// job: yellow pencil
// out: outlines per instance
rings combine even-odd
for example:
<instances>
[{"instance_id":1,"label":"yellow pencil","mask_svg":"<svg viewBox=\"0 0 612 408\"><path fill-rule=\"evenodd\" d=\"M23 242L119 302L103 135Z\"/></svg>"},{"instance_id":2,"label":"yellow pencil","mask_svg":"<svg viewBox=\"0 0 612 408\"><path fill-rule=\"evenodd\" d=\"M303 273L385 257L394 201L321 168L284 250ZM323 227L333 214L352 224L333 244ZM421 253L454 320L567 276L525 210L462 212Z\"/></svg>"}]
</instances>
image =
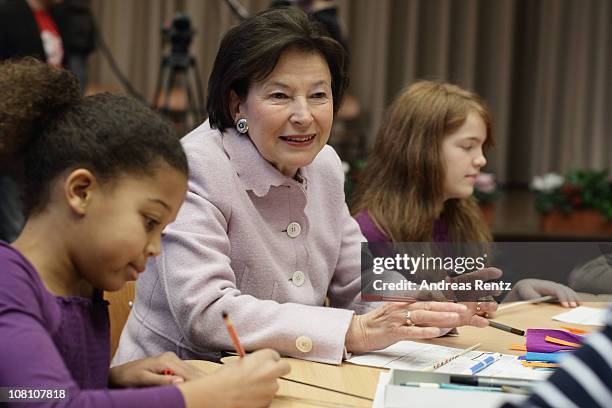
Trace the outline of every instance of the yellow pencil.
<instances>
[{"instance_id":1,"label":"yellow pencil","mask_svg":"<svg viewBox=\"0 0 612 408\"><path fill-rule=\"evenodd\" d=\"M422 371L430 372L440 367L469 352L481 346L481 342L476 344L454 355L448 357L444 359L438 361L431 366L424 369Z\"/></svg>"}]
</instances>

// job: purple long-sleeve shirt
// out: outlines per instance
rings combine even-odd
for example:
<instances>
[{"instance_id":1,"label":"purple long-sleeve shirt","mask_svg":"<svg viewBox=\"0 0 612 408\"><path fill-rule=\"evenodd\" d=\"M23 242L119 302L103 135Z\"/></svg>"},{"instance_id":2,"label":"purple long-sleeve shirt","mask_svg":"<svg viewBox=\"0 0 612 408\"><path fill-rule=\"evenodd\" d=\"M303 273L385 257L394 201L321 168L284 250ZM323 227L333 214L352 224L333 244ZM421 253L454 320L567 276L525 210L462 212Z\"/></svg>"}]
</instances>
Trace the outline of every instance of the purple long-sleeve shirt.
<instances>
[{"instance_id":1,"label":"purple long-sleeve shirt","mask_svg":"<svg viewBox=\"0 0 612 408\"><path fill-rule=\"evenodd\" d=\"M366 210L355 215L355 219L359 225L362 233L369 243L390 243L391 241L389 237L382 231L378 228ZM444 220L440 218L435 220L434 223L432 237L432 241L441 243L446 242L450 242L450 239L447 226Z\"/></svg>"},{"instance_id":2,"label":"purple long-sleeve shirt","mask_svg":"<svg viewBox=\"0 0 612 408\"><path fill-rule=\"evenodd\" d=\"M107 389L110 358L108 305L98 290L92 299L79 297L56 297L47 290L35 268L14 248L0 241L0 367L0 387L57 390L65 390L69 398L61 400L51 400L37 404L16 402L8 402L9 407L25 406L30 407L138 407L184 407L184 401L178 389L174 386L134 389Z\"/></svg>"}]
</instances>

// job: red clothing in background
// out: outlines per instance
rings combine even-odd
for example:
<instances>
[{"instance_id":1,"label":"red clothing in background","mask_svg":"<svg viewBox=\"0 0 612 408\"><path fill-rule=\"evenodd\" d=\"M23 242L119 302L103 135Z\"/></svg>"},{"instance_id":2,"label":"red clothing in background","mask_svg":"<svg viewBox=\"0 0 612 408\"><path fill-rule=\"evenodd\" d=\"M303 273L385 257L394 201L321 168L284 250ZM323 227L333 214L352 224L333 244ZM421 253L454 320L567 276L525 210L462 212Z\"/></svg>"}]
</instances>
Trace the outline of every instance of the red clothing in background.
<instances>
[{"instance_id":1,"label":"red clothing in background","mask_svg":"<svg viewBox=\"0 0 612 408\"><path fill-rule=\"evenodd\" d=\"M63 43L56 24L51 16L47 11L39 10L35 10L33 13L39 29L41 39L48 63L57 66L61 66L64 54Z\"/></svg>"}]
</instances>

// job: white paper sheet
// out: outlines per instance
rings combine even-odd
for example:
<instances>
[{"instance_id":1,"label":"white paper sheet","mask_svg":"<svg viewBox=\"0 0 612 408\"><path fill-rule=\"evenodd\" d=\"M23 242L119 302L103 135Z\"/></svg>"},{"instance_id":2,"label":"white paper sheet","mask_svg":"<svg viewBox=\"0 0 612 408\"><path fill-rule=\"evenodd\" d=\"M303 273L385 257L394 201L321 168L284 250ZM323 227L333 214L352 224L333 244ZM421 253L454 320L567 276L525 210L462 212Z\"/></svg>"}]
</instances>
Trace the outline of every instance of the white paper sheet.
<instances>
[{"instance_id":1,"label":"white paper sheet","mask_svg":"<svg viewBox=\"0 0 612 408\"><path fill-rule=\"evenodd\" d=\"M408 341L401 341L385 349L361 355L354 355L347 361L358 365L409 370L423 370L438 361L461 351L462 349L453 348L431 344ZM523 367L517 356L502 354L500 359L475 375L480 375L513 378L536 379L546 379L551 373L546 371L537 371L528 367ZM456 374L463 373L465 369L473 364L475 359L481 357L488 352L478 351L472 351L435 370L435 372L444 372Z\"/></svg>"},{"instance_id":2,"label":"white paper sheet","mask_svg":"<svg viewBox=\"0 0 612 408\"><path fill-rule=\"evenodd\" d=\"M385 386L389 383L390 379L390 372L381 372L379 378L377 386L374 400L372 408L384 408L384 404Z\"/></svg>"},{"instance_id":3,"label":"white paper sheet","mask_svg":"<svg viewBox=\"0 0 612 408\"><path fill-rule=\"evenodd\" d=\"M559 321L572 324L578 324L589 325L604 326L606 309L603 309L581 306L555 316L552 319Z\"/></svg>"},{"instance_id":4,"label":"white paper sheet","mask_svg":"<svg viewBox=\"0 0 612 408\"><path fill-rule=\"evenodd\" d=\"M399 407L414 408L424 407L431 408L467 407L474 408L497 408L505 402L513 402L518 404L526 398L526 396L496 393L460 391L437 389L415 388L407 387L401 390L402 395L395 395L395 401L389 401L386 405L385 396L386 387L389 383L391 375L389 372L381 372L378 383L372 408L395 408Z\"/></svg>"}]
</instances>

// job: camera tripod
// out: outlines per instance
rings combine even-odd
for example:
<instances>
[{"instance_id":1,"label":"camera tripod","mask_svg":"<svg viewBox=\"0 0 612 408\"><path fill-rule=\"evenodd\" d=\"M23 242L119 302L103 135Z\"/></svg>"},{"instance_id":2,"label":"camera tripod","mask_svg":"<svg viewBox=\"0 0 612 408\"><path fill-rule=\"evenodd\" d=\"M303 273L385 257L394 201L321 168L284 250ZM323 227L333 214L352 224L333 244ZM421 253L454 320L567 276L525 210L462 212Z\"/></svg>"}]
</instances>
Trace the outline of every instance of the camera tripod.
<instances>
[{"instance_id":1,"label":"camera tripod","mask_svg":"<svg viewBox=\"0 0 612 408\"><path fill-rule=\"evenodd\" d=\"M189 130L203 119L202 85L197 68L196 60L188 55L171 55L163 57L158 78L154 100L155 108L176 124L182 126L184 130Z\"/></svg>"},{"instance_id":2,"label":"camera tripod","mask_svg":"<svg viewBox=\"0 0 612 408\"><path fill-rule=\"evenodd\" d=\"M185 134L203 120L204 114L203 90L196 59L187 52L193 33L189 19L186 15L178 13L169 29L164 29L164 33L170 39L172 46L170 55L162 56L153 103L154 108L167 117L176 125L180 134Z\"/></svg>"}]
</instances>

